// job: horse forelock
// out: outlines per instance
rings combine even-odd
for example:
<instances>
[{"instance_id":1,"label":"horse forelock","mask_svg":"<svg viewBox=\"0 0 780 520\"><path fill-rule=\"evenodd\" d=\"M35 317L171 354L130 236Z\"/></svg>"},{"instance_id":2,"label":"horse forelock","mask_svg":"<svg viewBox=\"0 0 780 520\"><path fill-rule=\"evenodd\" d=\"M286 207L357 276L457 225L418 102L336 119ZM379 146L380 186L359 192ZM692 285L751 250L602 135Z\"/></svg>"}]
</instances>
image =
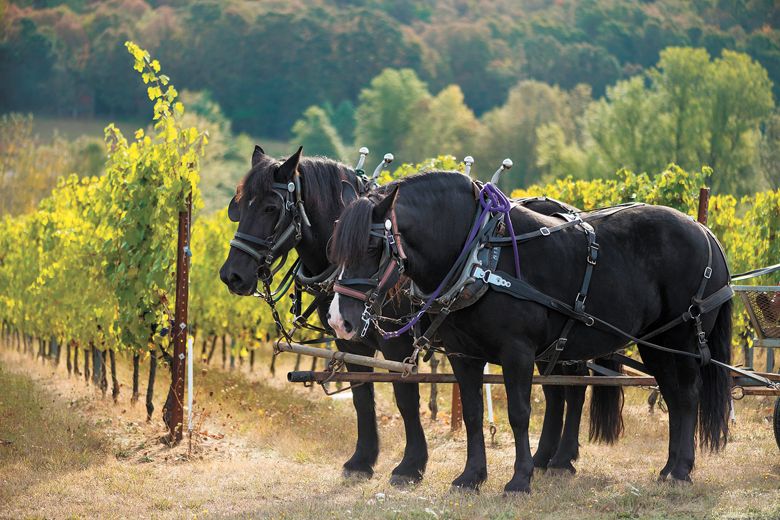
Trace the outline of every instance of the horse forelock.
<instances>
[{"instance_id":1,"label":"horse forelock","mask_svg":"<svg viewBox=\"0 0 780 520\"><path fill-rule=\"evenodd\" d=\"M343 211L334 232L329 253L330 261L338 265L348 266L365 257L368 249L374 204L371 200L363 197L354 202Z\"/></svg>"}]
</instances>

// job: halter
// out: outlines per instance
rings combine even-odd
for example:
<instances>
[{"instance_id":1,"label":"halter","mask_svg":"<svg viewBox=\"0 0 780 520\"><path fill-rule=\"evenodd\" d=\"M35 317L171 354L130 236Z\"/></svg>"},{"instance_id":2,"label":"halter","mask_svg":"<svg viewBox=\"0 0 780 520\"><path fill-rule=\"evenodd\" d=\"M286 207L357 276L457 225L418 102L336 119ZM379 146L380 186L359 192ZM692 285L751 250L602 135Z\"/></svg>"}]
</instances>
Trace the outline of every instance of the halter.
<instances>
[{"instance_id":1,"label":"halter","mask_svg":"<svg viewBox=\"0 0 780 520\"><path fill-rule=\"evenodd\" d=\"M397 224L395 208L392 208L390 218L381 223L371 225L370 235L384 239L384 251L377 271L371 278L338 279L334 284L333 289L336 293L364 302L364 310L361 316L363 322L360 337L365 337L370 325L380 314L388 292L395 286L404 272L406 258ZM363 291L352 288L352 286L369 286L369 290Z\"/></svg>"},{"instance_id":2,"label":"halter","mask_svg":"<svg viewBox=\"0 0 780 520\"><path fill-rule=\"evenodd\" d=\"M272 183L272 191L282 199L283 209L269 238L262 238L246 233L236 232L233 238L230 242L230 246L240 250L251 256L258 264L258 278L265 282L269 282L285 263L288 251L297 245L302 237L302 225L311 226L305 211L304 205L301 195L300 173L296 170L290 183ZM279 231L287 215L290 215L289 223L280 233ZM281 259L274 269L273 264L277 258ZM236 218L230 216L231 221L238 222ZM257 246L261 247L263 252L257 250ZM283 250L281 257L276 256ZM292 238L292 244L287 247ZM236 202L234 197L231 204Z\"/></svg>"}]
</instances>

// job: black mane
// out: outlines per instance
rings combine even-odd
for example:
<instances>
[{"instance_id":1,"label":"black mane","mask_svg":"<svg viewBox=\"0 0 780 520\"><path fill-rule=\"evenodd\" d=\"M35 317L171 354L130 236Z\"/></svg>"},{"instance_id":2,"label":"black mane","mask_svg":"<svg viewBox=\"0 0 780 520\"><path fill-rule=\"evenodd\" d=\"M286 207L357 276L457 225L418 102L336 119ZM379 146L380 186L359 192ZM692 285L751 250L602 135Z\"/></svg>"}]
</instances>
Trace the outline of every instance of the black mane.
<instances>
[{"instance_id":1,"label":"black mane","mask_svg":"<svg viewBox=\"0 0 780 520\"><path fill-rule=\"evenodd\" d=\"M351 204L342 212L335 230L329 253L329 260L338 265L348 266L364 257L368 249L373 208L377 205L372 197L359 199ZM461 183L470 186L471 180L461 173L449 171L431 171L410 176L390 183L377 189L377 193L383 194L391 191L397 185L399 190L398 197L404 197L404 202L413 207L424 207L436 204L442 192L450 190ZM422 184L422 189L411 190L410 188Z\"/></svg>"},{"instance_id":2,"label":"black mane","mask_svg":"<svg viewBox=\"0 0 780 520\"><path fill-rule=\"evenodd\" d=\"M328 158L315 156L302 158L298 166L302 181L302 196L304 201L314 209L320 208L333 203L341 204L342 179L347 179L354 175L354 171L348 166ZM270 191L275 180L275 176L284 159L279 160L264 154L253 166L238 186L236 196L238 202L243 199L250 200L258 196L262 197Z\"/></svg>"}]
</instances>

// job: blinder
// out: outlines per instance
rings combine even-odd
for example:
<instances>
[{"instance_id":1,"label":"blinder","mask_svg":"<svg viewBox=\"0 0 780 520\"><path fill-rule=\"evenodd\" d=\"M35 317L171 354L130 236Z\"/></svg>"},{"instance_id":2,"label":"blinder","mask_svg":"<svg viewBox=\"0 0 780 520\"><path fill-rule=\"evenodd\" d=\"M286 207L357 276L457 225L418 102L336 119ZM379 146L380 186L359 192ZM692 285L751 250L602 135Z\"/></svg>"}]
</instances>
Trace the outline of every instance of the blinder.
<instances>
[{"instance_id":1,"label":"blinder","mask_svg":"<svg viewBox=\"0 0 780 520\"><path fill-rule=\"evenodd\" d=\"M236 232L233 238L230 242L230 246L240 250L251 256L258 264L258 277L262 279L270 279L283 264L287 256L287 252L299 242L302 236L302 225L311 226L304 208L301 192L300 173L296 170L292 181L288 183L272 183L272 191L282 199L282 210L274 226L274 230L269 238L261 238L246 233ZM238 202L235 197L231 201L228 208L228 216L231 221L236 222L240 221L240 210ZM270 267L277 260L278 251L284 251L276 269ZM281 231L288 214L290 218L286 227ZM289 240L294 241L287 247ZM261 275L260 270L266 271Z\"/></svg>"},{"instance_id":2,"label":"blinder","mask_svg":"<svg viewBox=\"0 0 780 520\"><path fill-rule=\"evenodd\" d=\"M384 245L384 251L377 271L369 278L338 279L333 286L333 292L364 302L365 307L361 317L363 324L359 337L365 337L373 317L379 314L386 299L387 294L398 282L405 269L405 262L406 258L396 224L395 209L391 213L391 218L382 223L372 224L370 234L372 236L382 238ZM364 291L354 288L356 286L369 286L368 290Z\"/></svg>"}]
</instances>

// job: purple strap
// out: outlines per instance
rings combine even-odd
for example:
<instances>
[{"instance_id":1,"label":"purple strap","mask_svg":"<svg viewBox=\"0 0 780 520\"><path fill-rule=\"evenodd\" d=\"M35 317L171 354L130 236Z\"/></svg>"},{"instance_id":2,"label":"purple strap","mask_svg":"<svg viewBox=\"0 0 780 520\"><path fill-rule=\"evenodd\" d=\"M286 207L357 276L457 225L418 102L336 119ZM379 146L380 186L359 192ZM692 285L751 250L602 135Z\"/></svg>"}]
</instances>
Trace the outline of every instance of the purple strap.
<instances>
[{"instance_id":1,"label":"purple strap","mask_svg":"<svg viewBox=\"0 0 780 520\"><path fill-rule=\"evenodd\" d=\"M519 255L515 235L510 216L512 206L507 196L497 187L490 183L486 183L482 188L479 195L481 210L471 229L458 259L470 250L486 218L492 213L504 213L513 247L516 276L520 278ZM421 318L439 296L454 274L451 270L412 319L400 329L383 334L384 340L395 338L409 331Z\"/></svg>"}]
</instances>

